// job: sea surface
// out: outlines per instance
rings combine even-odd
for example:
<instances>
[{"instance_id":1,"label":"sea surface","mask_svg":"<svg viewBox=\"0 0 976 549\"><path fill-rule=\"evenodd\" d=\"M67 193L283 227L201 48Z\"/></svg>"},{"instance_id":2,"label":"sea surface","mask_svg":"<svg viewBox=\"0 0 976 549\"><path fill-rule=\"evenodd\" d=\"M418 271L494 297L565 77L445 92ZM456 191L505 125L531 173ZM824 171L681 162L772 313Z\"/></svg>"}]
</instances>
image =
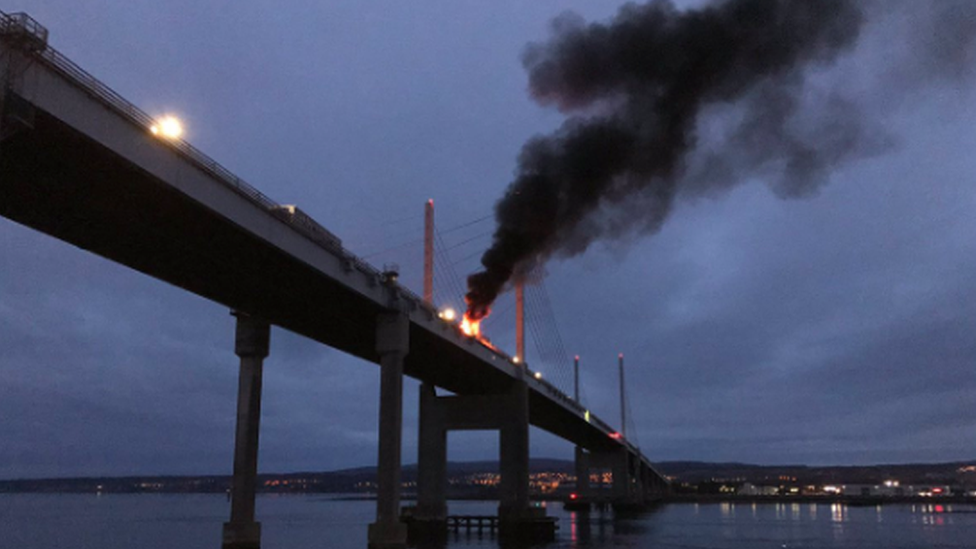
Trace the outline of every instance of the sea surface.
<instances>
[{"instance_id":1,"label":"sea surface","mask_svg":"<svg viewBox=\"0 0 976 549\"><path fill-rule=\"evenodd\" d=\"M976 548L976 507L960 505L895 505L879 507L850 507L838 504L670 504L645 514L625 519L615 519L612 513L591 512L588 516L564 511L559 503L548 503L549 515L560 517L558 539L547 548L681 548L694 549L831 548L864 549ZM226 497L215 495L66 495L4 494L0 496L0 547L24 549L72 548L77 549L220 549L221 526L230 513ZM267 496L258 498L258 514L263 526L263 547L267 549L331 548L365 549L367 525L374 515L374 503L317 495ZM492 535L450 534L446 547L499 547ZM451 502L449 506L451 514L495 514L494 502Z\"/></svg>"}]
</instances>

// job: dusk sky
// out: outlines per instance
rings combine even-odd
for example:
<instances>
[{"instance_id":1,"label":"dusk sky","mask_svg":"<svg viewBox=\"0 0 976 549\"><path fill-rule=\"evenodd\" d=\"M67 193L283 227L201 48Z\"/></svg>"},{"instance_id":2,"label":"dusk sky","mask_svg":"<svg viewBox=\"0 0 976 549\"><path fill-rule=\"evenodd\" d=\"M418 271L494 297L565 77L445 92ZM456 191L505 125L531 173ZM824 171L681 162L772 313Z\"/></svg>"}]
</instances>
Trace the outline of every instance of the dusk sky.
<instances>
[{"instance_id":1,"label":"dusk sky","mask_svg":"<svg viewBox=\"0 0 976 549\"><path fill-rule=\"evenodd\" d=\"M619 425L616 355L625 353L634 437L651 460L735 461L766 464L857 464L976 459L976 1L862 1L867 16L856 44L830 65L816 65L807 73L792 127L830 141L836 128L858 127L858 138L836 153L826 178L798 198L783 190L790 183L776 166L741 170L719 187L695 188L711 151L734 159L762 153L725 140L752 99L708 106L697 120L698 145L685 159L685 186L660 232L625 229L619 239L595 241L584 254L549 261L544 282L566 351L581 356L585 404L613 426ZM375 265L399 262L403 283L420 292L424 201L435 199L443 257L462 278L477 270L480 252L489 247L493 207L511 181L523 143L558 128L568 115L532 99L522 57L528 43L548 40L552 20L569 9L587 21L608 22L623 2L545 1L338 2L9 0L0 10L28 12L49 29L51 45L151 115L175 114L185 122L187 140L279 203L296 204ZM234 323L226 308L0 217L0 478L148 474L230 474L232 461L238 361L233 353ZM379 368L278 328L265 367L260 463L261 472L319 471L376 464ZM495 433L450 433L449 460L497 459L498 443ZM405 381L403 462L416 462L417 380ZM507 293L484 329L496 344L514 354L514 322ZM572 459L571 444L533 428L531 456ZM569 363L547 364L530 340L528 362L567 390ZM640 218L644 201L637 196L606 215ZM438 302L462 308L444 276L438 277ZM674 2L682 10L708 2Z\"/></svg>"}]
</instances>

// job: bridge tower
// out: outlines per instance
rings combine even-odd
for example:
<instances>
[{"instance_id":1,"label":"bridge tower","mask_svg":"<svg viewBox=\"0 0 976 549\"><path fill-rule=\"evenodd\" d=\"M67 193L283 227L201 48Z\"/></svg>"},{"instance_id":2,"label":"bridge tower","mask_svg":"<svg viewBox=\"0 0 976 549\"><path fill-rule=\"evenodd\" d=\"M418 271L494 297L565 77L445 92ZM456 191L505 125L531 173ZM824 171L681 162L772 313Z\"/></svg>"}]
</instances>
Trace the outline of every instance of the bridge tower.
<instances>
[{"instance_id":1,"label":"bridge tower","mask_svg":"<svg viewBox=\"0 0 976 549\"><path fill-rule=\"evenodd\" d=\"M525 319L524 280L520 279L516 283L515 287L516 331L516 356L522 364L526 361L525 340Z\"/></svg>"},{"instance_id":2,"label":"bridge tower","mask_svg":"<svg viewBox=\"0 0 976 549\"><path fill-rule=\"evenodd\" d=\"M624 357L623 353L618 353L618 360L619 383L620 399L621 427L621 434L625 440L627 436L626 397L624 369Z\"/></svg>"},{"instance_id":3,"label":"bridge tower","mask_svg":"<svg viewBox=\"0 0 976 549\"><path fill-rule=\"evenodd\" d=\"M579 385L579 372L580 358L578 354L574 358L574 399L577 404L581 403L580 402Z\"/></svg>"},{"instance_id":4,"label":"bridge tower","mask_svg":"<svg viewBox=\"0 0 976 549\"><path fill-rule=\"evenodd\" d=\"M434 301L433 294L434 272L434 203L433 199L429 199L425 204L424 256L424 263L423 296L424 302L432 306Z\"/></svg>"}]
</instances>

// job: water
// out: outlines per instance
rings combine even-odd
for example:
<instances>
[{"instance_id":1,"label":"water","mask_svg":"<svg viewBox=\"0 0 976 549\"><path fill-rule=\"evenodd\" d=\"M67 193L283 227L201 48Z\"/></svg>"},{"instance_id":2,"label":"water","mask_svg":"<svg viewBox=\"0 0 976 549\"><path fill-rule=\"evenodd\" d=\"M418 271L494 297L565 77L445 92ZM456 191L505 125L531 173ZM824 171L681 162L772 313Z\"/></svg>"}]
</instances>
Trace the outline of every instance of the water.
<instances>
[{"instance_id":1,"label":"water","mask_svg":"<svg viewBox=\"0 0 976 549\"><path fill-rule=\"evenodd\" d=\"M883 549L960 548L976 546L976 507L959 505L903 505L879 507L849 507L837 504L674 504L632 519L614 520L611 513L591 513L588 520L553 503L548 505L549 514L560 518L558 540L546 549L592 548L773 549ZM0 494L0 548L37 549L71 548L76 549L220 549L221 524L229 514L229 505L222 495L66 495ZM263 524L265 549L325 548L366 549L366 526L374 514L373 502L339 500L326 496L263 496L258 499L258 514ZM449 536L448 548L498 547L490 535L462 534ZM495 502L450 502L450 511L455 514L494 514Z\"/></svg>"}]
</instances>

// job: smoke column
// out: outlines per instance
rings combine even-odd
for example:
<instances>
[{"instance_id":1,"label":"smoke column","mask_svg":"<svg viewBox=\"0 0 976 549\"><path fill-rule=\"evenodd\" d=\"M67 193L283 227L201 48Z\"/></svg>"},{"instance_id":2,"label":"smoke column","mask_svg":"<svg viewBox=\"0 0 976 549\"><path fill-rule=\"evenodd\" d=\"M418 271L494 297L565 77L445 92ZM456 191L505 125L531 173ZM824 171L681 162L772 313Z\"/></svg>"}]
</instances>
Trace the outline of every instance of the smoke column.
<instances>
[{"instance_id":1,"label":"smoke column","mask_svg":"<svg viewBox=\"0 0 976 549\"><path fill-rule=\"evenodd\" d=\"M857 41L863 21L862 11L854 0L730 0L683 12L665 0L656 0L644 5L626 4L609 24L586 24L571 14L555 19L551 41L529 45L524 55L531 94L541 105L553 105L572 116L553 134L534 138L525 144L519 156L515 179L495 207L497 225L491 246L482 257L483 270L468 277L468 316L476 321L488 314L490 306L513 277L521 277L556 254L569 256L584 252L593 241L614 236L621 228L651 232L660 229L683 185L692 185L698 193L733 183L713 175L734 172L722 165L723 154L712 155L712 177L687 177L686 159L697 143L695 131L702 112L713 106L754 100L755 108L746 108L737 142L752 141L755 146L772 139L776 145L753 153L754 164L780 163L785 182L779 191L787 195L806 195L820 183L823 174L857 138L855 127L826 148L789 138L782 126L804 88L803 69L831 64ZM626 215L604 223L593 222L594 216L615 208Z\"/></svg>"}]
</instances>

